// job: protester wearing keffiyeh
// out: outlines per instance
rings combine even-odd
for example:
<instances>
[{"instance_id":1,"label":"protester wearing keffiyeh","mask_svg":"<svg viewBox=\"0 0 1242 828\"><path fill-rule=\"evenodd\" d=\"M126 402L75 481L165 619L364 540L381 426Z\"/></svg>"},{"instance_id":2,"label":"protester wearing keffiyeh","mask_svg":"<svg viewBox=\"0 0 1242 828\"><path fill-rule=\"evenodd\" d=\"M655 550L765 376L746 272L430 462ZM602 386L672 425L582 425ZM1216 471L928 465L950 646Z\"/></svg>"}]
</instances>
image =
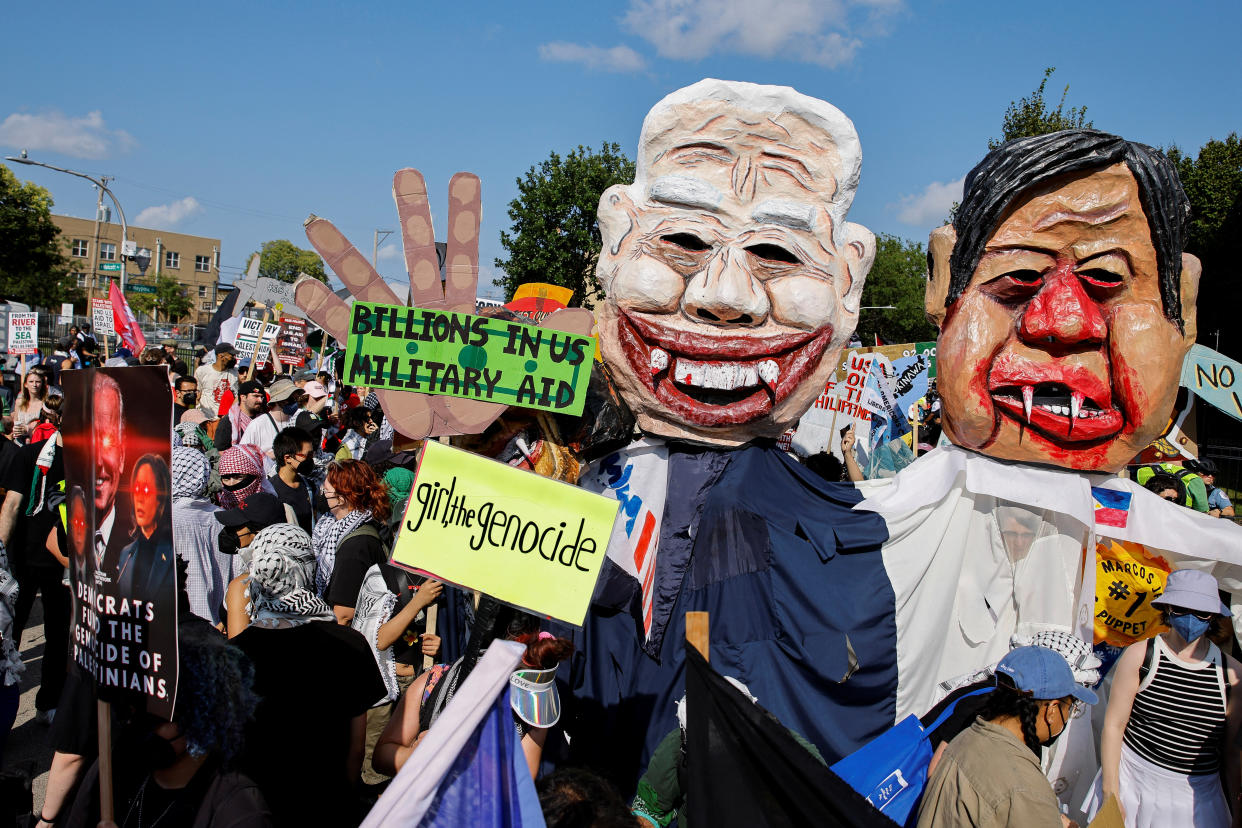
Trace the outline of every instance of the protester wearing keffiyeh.
<instances>
[{"instance_id":1,"label":"protester wearing keffiyeh","mask_svg":"<svg viewBox=\"0 0 1242 828\"><path fill-rule=\"evenodd\" d=\"M323 596L327 590L335 564L336 554L341 541L350 533L372 517L372 512L368 510L354 510L339 519L328 513L322 515L313 528L312 543L318 566L315 576L315 587L318 595Z\"/></svg>"},{"instance_id":2,"label":"protester wearing keffiyeh","mask_svg":"<svg viewBox=\"0 0 1242 828\"><path fill-rule=\"evenodd\" d=\"M260 491L275 492L263 474L263 454L257 446L251 445L232 446L221 454L219 465L220 477L241 476L243 480L231 488L227 487L219 494L219 504L226 509L235 508L250 495Z\"/></svg>"},{"instance_id":3,"label":"protester wearing keffiyeh","mask_svg":"<svg viewBox=\"0 0 1242 828\"><path fill-rule=\"evenodd\" d=\"M229 583L233 576L234 557L220 552L218 540L220 525L214 516L218 509L205 498L210 478L210 465L206 457L195 449L183 446L174 446L172 450L172 506L174 547L177 553L188 564L186 589L192 613L215 624L223 620L221 610Z\"/></svg>"},{"instance_id":4,"label":"protester wearing keffiyeh","mask_svg":"<svg viewBox=\"0 0 1242 828\"><path fill-rule=\"evenodd\" d=\"M270 626L296 625L316 620L336 620L332 610L313 590L315 579L316 559L311 547L311 540L304 530L294 524L282 523L262 529L251 544L252 558L247 597L246 611L255 624Z\"/></svg>"}]
</instances>

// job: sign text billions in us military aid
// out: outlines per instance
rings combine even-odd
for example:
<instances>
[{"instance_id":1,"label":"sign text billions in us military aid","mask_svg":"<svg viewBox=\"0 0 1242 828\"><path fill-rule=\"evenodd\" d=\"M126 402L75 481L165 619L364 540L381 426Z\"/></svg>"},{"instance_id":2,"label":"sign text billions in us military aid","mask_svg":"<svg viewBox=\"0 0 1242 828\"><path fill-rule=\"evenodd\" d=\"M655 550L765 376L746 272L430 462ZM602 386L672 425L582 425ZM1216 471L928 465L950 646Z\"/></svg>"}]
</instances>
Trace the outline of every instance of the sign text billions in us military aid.
<instances>
[{"instance_id":1,"label":"sign text billions in us military aid","mask_svg":"<svg viewBox=\"0 0 1242 828\"><path fill-rule=\"evenodd\" d=\"M476 589L500 600L575 625L582 625L606 551L618 507L616 500L433 441L425 442L415 481L391 562L468 589Z\"/></svg>"},{"instance_id":2,"label":"sign text billions in us military aid","mask_svg":"<svg viewBox=\"0 0 1242 828\"><path fill-rule=\"evenodd\" d=\"M402 306L354 302L347 348L344 382L351 385L461 397L573 415L581 414L584 406L595 345L593 338L500 319Z\"/></svg>"}]
</instances>

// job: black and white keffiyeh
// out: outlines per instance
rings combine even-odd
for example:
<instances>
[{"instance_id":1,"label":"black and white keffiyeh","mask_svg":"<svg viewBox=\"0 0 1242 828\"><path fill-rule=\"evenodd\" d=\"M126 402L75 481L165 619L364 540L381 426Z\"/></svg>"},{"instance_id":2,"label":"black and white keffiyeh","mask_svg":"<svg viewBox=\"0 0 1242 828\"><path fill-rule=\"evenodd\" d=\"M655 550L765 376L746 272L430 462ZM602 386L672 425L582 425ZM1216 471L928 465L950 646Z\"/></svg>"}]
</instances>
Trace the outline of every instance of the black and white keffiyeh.
<instances>
[{"instance_id":1,"label":"black and white keffiyeh","mask_svg":"<svg viewBox=\"0 0 1242 828\"><path fill-rule=\"evenodd\" d=\"M309 536L295 524L280 523L267 527L258 533L249 548L252 554L246 609L249 616L257 623L276 621L303 623L314 620L330 620L335 618L331 609L312 589L315 579L315 560Z\"/></svg>"},{"instance_id":2,"label":"black and white keffiyeh","mask_svg":"<svg viewBox=\"0 0 1242 828\"><path fill-rule=\"evenodd\" d=\"M14 639L13 630L15 610L19 589L17 581L13 575L5 545L0 541L0 686L11 686L17 683L24 670L24 665Z\"/></svg>"},{"instance_id":3,"label":"black and white keffiyeh","mask_svg":"<svg viewBox=\"0 0 1242 828\"><path fill-rule=\"evenodd\" d=\"M385 698L380 700L376 705L397 700L399 693L394 657L391 646L381 651L378 647L378 634L381 626L391 619L398 599L389 589L385 581L379 564L373 564L367 571L360 589L351 626L365 637L377 662L388 692Z\"/></svg>"},{"instance_id":4,"label":"black and white keffiyeh","mask_svg":"<svg viewBox=\"0 0 1242 828\"><path fill-rule=\"evenodd\" d=\"M206 492L211 472L210 462L199 450L182 445L172 447L172 466L171 470L172 484L172 493L174 500L184 498L202 498Z\"/></svg>"},{"instance_id":5,"label":"black and white keffiyeh","mask_svg":"<svg viewBox=\"0 0 1242 828\"><path fill-rule=\"evenodd\" d=\"M372 516L370 510L353 510L339 520L329 513L322 515L313 528L312 545L318 566L315 575L315 590L321 598L326 592L335 564L337 550L342 539Z\"/></svg>"}]
</instances>

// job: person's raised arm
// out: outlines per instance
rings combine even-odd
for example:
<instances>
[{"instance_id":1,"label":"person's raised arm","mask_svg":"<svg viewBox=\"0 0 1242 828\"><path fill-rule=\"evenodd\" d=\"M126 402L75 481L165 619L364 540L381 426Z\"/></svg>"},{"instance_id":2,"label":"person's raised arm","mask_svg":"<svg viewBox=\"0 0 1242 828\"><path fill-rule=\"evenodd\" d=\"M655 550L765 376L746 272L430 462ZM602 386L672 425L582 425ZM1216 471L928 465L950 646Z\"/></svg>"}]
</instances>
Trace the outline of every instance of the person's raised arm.
<instances>
[{"instance_id":1,"label":"person's raised arm","mask_svg":"<svg viewBox=\"0 0 1242 828\"><path fill-rule=\"evenodd\" d=\"M1122 740L1140 684L1139 672L1148 646L1156 646L1150 639L1128 646L1114 667L1114 676L1107 707L1101 742L1102 787L1105 798L1110 795L1116 797L1120 807L1119 775Z\"/></svg>"},{"instance_id":2,"label":"person's raised arm","mask_svg":"<svg viewBox=\"0 0 1242 828\"><path fill-rule=\"evenodd\" d=\"M413 751L421 735L420 727L421 700L430 673L424 672L411 685L399 701L388 723L379 738L373 752L372 765L377 772L394 777Z\"/></svg>"},{"instance_id":3,"label":"person's raised arm","mask_svg":"<svg viewBox=\"0 0 1242 828\"><path fill-rule=\"evenodd\" d=\"M414 621L418 613L435 601L443 589L443 584L434 580L428 580L421 585L406 606L396 613L377 630L377 649L382 650L389 648L399 639Z\"/></svg>"},{"instance_id":4,"label":"person's raised arm","mask_svg":"<svg viewBox=\"0 0 1242 828\"><path fill-rule=\"evenodd\" d=\"M852 482L862 482L865 478L855 458L854 447L856 439L853 425L850 425L842 436L841 447L848 478Z\"/></svg>"}]
</instances>

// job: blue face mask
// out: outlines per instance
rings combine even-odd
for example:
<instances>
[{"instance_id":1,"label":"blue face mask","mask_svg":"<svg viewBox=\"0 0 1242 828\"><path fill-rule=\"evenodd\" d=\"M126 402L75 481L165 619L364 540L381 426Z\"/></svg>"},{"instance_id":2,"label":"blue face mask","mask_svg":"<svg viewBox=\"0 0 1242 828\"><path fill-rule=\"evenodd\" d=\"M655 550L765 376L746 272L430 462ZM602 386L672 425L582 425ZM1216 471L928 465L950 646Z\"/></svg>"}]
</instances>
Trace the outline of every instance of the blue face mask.
<instances>
[{"instance_id":1,"label":"blue face mask","mask_svg":"<svg viewBox=\"0 0 1242 828\"><path fill-rule=\"evenodd\" d=\"M1208 632L1210 621L1197 618L1190 614L1170 616L1169 625L1188 643L1193 642Z\"/></svg>"},{"instance_id":2,"label":"blue face mask","mask_svg":"<svg viewBox=\"0 0 1242 828\"><path fill-rule=\"evenodd\" d=\"M290 415L294 414L298 410L299 406L295 400L282 405L282 409L285 414Z\"/></svg>"}]
</instances>

